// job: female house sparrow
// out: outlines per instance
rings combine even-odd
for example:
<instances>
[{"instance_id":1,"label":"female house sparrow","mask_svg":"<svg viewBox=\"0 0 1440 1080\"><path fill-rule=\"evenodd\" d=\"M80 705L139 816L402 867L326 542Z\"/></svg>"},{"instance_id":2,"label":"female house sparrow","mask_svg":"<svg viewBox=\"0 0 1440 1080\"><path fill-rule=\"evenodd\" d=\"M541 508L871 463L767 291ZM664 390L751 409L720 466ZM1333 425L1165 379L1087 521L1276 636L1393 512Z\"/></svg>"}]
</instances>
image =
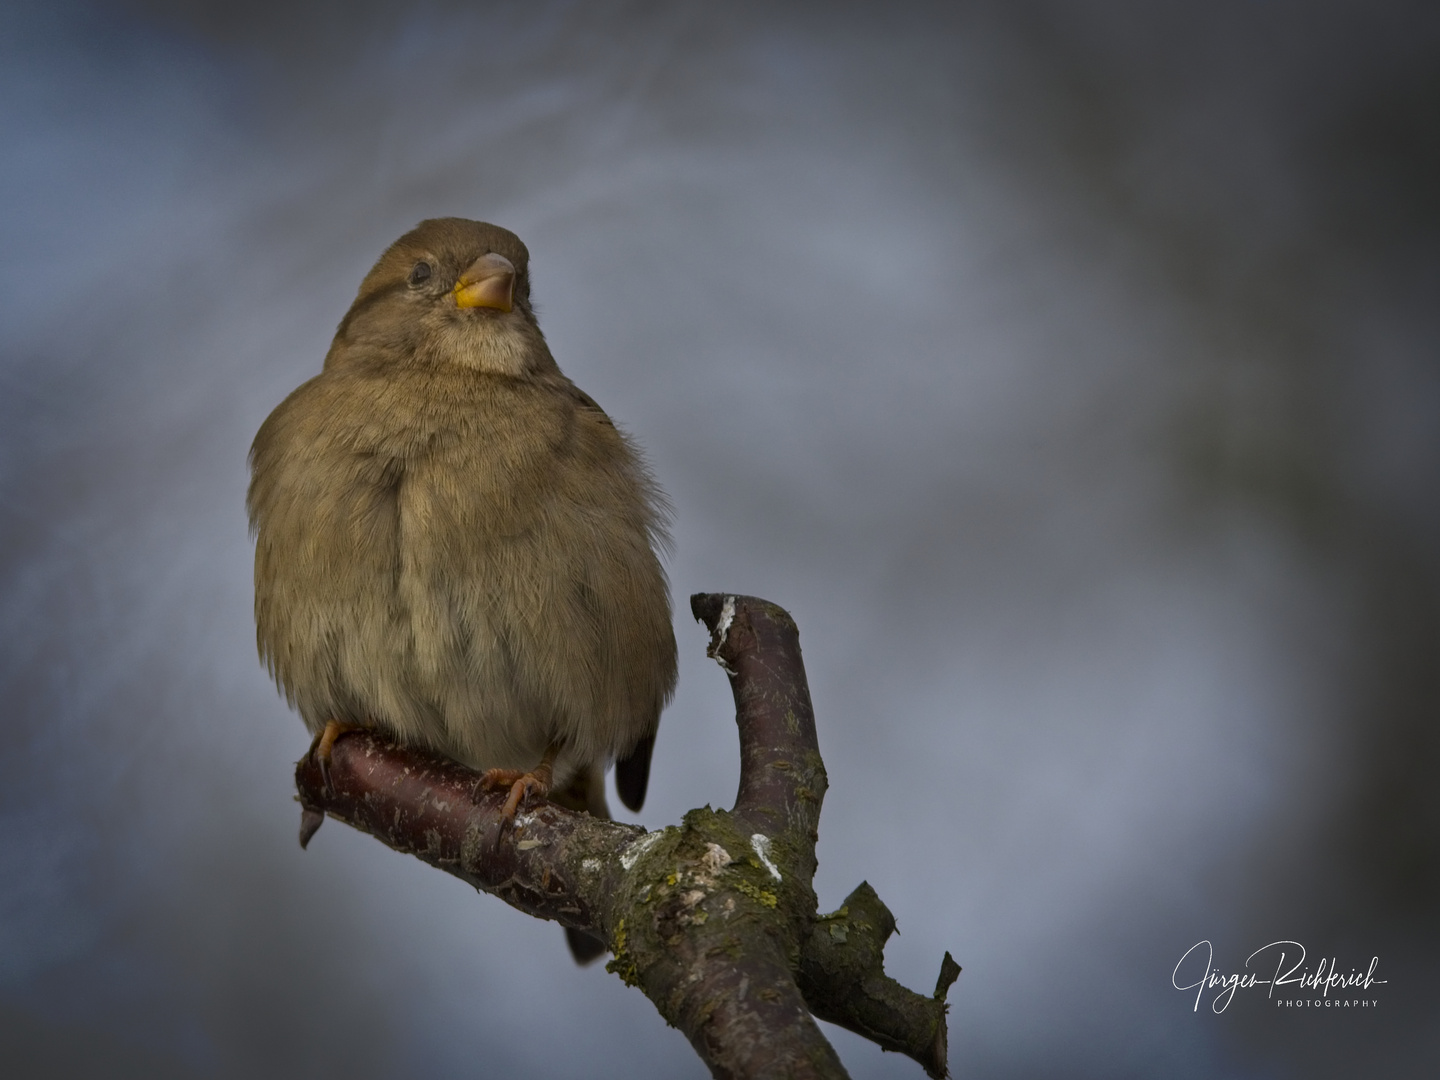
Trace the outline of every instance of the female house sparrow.
<instances>
[{"instance_id":1,"label":"female house sparrow","mask_svg":"<svg viewBox=\"0 0 1440 1080\"><path fill-rule=\"evenodd\" d=\"M654 549L666 543L664 498L632 446L596 403L560 373L529 306L528 251L515 235L494 225L446 217L423 222L389 247L363 281L317 376L300 386L266 420L253 443L247 506L256 541L255 608L260 656L317 741L315 751L325 763L336 735L352 726L373 727L486 772L486 783L511 787L507 816L524 798L554 790L604 815L603 769L618 756L617 791L632 810L643 803L658 718L676 683L676 658L667 583Z\"/></svg>"}]
</instances>

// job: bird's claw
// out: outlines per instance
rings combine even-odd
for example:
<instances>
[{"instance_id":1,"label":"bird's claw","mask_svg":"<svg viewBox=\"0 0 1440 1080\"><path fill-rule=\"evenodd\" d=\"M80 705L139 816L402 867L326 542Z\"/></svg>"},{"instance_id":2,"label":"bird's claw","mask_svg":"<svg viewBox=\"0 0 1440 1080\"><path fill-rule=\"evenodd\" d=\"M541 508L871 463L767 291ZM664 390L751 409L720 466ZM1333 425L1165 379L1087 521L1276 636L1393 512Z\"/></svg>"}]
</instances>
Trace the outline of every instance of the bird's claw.
<instances>
[{"instance_id":1,"label":"bird's claw","mask_svg":"<svg viewBox=\"0 0 1440 1080\"><path fill-rule=\"evenodd\" d=\"M509 788L509 793L501 812L502 820L502 829L512 823L519 809L531 795L542 799L548 795L549 789L548 777L531 772L522 773L515 770L491 769L482 776L481 785L484 790L491 791Z\"/></svg>"},{"instance_id":2,"label":"bird's claw","mask_svg":"<svg viewBox=\"0 0 1440 1080\"><path fill-rule=\"evenodd\" d=\"M334 720L330 720L313 741L309 753L317 763L326 792L329 796L334 797L336 793L331 774L330 763L334 745L339 736L349 731L358 729L359 725Z\"/></svg>"}]
</instances>

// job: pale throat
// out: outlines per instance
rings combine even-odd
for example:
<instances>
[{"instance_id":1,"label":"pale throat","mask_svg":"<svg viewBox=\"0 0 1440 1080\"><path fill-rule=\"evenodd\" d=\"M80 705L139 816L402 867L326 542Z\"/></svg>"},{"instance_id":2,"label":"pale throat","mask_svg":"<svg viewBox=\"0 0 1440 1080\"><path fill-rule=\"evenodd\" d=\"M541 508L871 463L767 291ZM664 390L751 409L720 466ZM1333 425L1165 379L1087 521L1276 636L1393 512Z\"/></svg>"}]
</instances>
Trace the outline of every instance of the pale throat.
<instances>
[{"instance_id":1,"label":"pale throat","mask_svg":"<svg viewBox=\"0 0 1440 1080\"><path fill-rule=\"evenodd\" d=\"M532 367L535 343L525 324L516 325L508 320L489 320L482 325L466 322L450 325L442 334L444 359L468 368L489 373L520 376Z\"/></svg>"}]
</instances>

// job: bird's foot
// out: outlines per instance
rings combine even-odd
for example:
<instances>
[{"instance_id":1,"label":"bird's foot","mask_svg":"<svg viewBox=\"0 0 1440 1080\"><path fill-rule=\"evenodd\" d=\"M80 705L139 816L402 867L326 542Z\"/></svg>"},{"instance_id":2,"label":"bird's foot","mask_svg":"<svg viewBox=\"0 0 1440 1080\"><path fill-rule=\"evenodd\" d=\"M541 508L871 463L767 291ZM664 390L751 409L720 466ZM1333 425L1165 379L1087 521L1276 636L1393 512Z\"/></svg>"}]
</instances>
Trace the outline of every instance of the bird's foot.
<instances>
[{"instance_id":1,"label":"bird's foot","mask_svg":"<svg viewBox=\"0 0 1440 1080\"><path fill-rule=\"evenodd\" d=\"M319 766L326 790L332 797L335 793L330 773L330 760L335 742L342 735L350 731L359 730L361 725L339 721L331 719L316 737L309 752Z\"/></svg>"},{"instance_id":2,"label":"bird's foot","mask_svg":"<svg viewBox=\"0 0 1440 1080\"><path fill-rule=\"evenodd\" d=\"M532 795L542 799L548 795L550 783L550 770L538 768L534 771L523 773L516 770L492 769L483 774L481 784L483 790L491 791L508 788L509 794L502 810L503 825L509 825L513 820L520 806Z\"/></svg>"},{"instance_id":3,"label":"bird's foot","mask_svg":"<svg viewBox=\"0 0 1440 1080\"><path fill-rule=\"evenodd\" d=\"M558 746L551 745L546 751L540 763L533 769L527 772L504 769L489 769L482 775L480 783L482 790L496 790L509 787L509 794L502 810L501 833L512 823L519 808L529 796L534 795L543 799L548 795L553 777L553 765L559 751Z\"/></svg>"}]
</instances>

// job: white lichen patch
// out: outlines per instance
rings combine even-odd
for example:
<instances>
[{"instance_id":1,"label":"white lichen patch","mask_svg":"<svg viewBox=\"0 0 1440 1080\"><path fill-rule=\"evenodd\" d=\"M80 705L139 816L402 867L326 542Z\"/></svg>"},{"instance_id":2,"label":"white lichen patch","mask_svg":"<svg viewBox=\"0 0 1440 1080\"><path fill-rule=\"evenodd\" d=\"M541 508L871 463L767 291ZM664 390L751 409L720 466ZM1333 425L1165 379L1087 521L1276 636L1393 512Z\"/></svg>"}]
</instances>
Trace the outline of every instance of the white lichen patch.
<instances>
[{"instance_id":1,"label":"white lichen patch","mask_svg":"<svg viewBox=\"0 0 1440 1080\"><path fill-rule=\"evenodd\" d=\"M590 856L581 861L582 870L588 873L598 873L602 868L602 861Z\"/></svg>"},{"instance_id":2,"label":"white lichen patch","mask_svg":"<svg viewBox=\"0 0 1440 1080\"><path fill-rule=\"evenodd\" d=\"M705 852L691 868L679 867L672 878L672 882L683 879L684 888L678 895L681 906L678 916L682 924L701 923L707 920L707 914L700 906L713 891L722 872L735 861L724 847L712 842L707 842Z\"/></svg>"},{"instance_id":3,"label":"white lichen patch","mask_svg":"<svg viewBox=\"0 0 1440 1080\"><path fill-rule=\"evenodd\" d=\"M631 844L620 856L622 867L627 871L631 870L640 857L662 838L666 830L662 829L658 831L644 834Z\"/></svg>"},{"instance_id":4,"label":"white lichen patch","mask_svg":"<svg viewBox=\"0 0 1440 1080\"><path fill-rule=\"evenodd\" d=\"M781 873L771 857L771 839L763 834L756 833L751 835L751 845L757 856L761 862L776 881L782 881Z\"/></svg>"},{"instance_id":5,"label":"white lichen patch","mask_svg":"<svg viewBox=\"0 0 1440 1080\"><path fill-rule=\"evenodd\" d=\"M693 876L696 885L709 886L714 884L719 873L734 861L726 849L719 845L712 842L707 842L705 854L701 858L699 865Z\"/></svg>"},{"instance_id":6,"label":"white lichen patch","mask_svg":"<svg viewBox=\"0 0 1440 1080\"><path fill-rule=\"evenodd\" d=\"M731 676L737 673L719 653L726 641L727 634L735 616L736 606L736 598L732 595L727 595L724 600L711 644L706 654L715 659L720 666Z\"/></svg>"},{"instance_id":7,"label":"white lichen patch","mask_svg":"<svg viewBox=\"0 0 1440 1080\"><path fill-rule=\"evenodd\" d=\"M736 600L733 595L728 595L724 601L716 629L717 643L723 644L735 614Z\"/></svg>"}]
</instances>

